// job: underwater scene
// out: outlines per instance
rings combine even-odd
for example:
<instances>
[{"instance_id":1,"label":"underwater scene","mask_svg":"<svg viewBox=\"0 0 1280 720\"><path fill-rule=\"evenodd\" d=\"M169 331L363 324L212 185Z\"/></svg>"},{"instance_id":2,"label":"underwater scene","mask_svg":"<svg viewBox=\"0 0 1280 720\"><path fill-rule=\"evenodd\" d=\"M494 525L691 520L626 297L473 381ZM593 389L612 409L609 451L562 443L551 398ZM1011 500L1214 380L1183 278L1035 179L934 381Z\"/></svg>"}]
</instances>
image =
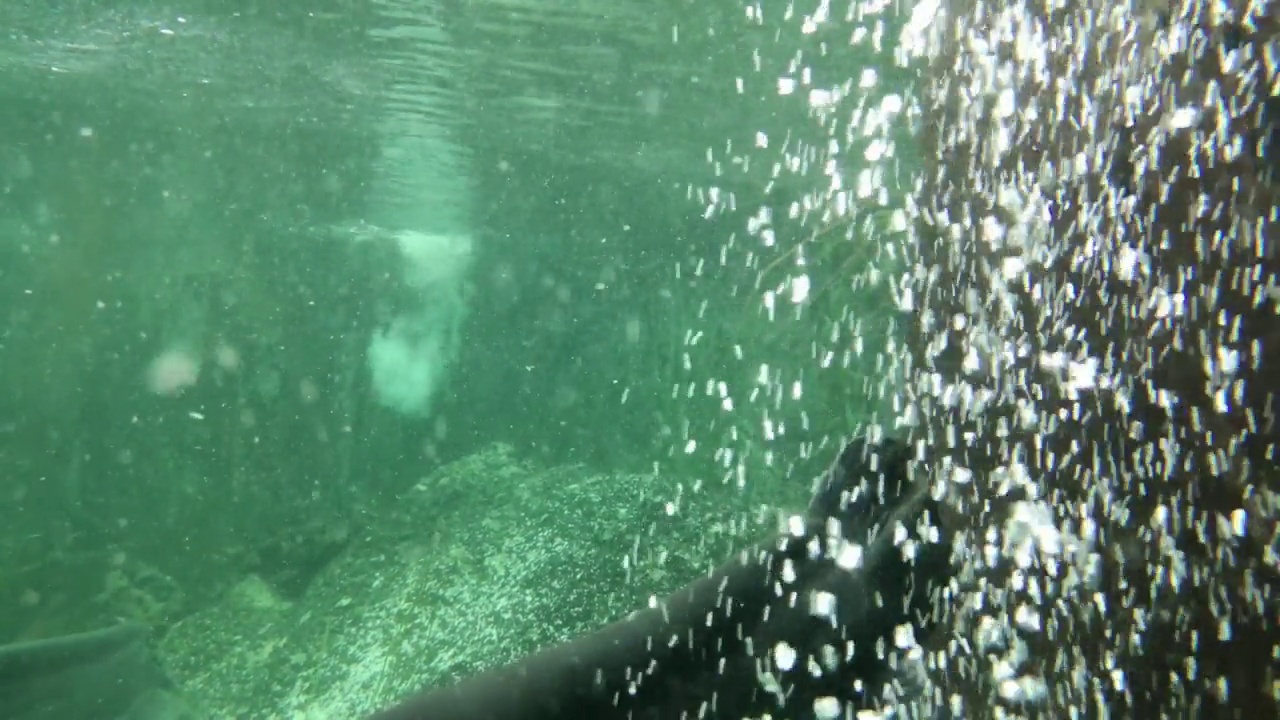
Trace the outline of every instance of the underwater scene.
<instances>
[{"instance_id":1,"label":"underwater scene","mask_svg":"<svg viewBox=\"0 0 1280 720\"><path fill-rule=\"evenodd\" d=\"M0 4L0 720L511 720L1241 718L1280 717L1280 2L1104 0L3 0Z\"/></svg>"}]
</instances>

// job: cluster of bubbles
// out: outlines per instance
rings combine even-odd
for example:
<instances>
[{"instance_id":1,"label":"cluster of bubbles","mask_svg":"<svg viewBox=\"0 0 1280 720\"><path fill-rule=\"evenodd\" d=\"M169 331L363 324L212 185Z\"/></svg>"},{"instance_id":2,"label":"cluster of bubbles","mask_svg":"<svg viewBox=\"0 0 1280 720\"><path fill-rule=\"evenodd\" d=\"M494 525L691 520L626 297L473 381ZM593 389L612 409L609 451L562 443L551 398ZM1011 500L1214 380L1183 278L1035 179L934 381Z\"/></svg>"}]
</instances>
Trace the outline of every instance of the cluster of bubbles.
<instances>
[{"instance_id":1,"label":"cluster of bubbles","mask_svg":"<svg viewBox=\"0 0 1280 720\"><path fill-rule=\"evenodd\" d=\"M800 39L781 72L776 94L808 102L819 140L758 133L755 147L712 154L726 168L772 167L771 185L793 175L819 180L811 191L748 213L747 233L722 247L719 260L754 269L766 322L793 319L818 290L810 258L834 243L849 255L872 243L875 260L850 269L854 287L879 285L900 314L899 330L869 359L848 363L864 331L856 317L842 318L812 345L813 359L893 378L872 388L893 410L861 430L901 437L912 450L912 473L940 500L957 573L939 589L934 630L906 641L926 680L889 711L934 717L1273 717L1280 702L1280 468L1277 464L1280 366L1280 265L1275 241L1280 189L1272 178L1280 103L1280 5L1266 0L1225 3L1206 0L921 0L898 29L883 3L853 3L843 20L823 1L807 13L789 4L785 23ZM909 94L878 81L876 70L849 73L846 82L823 82L824 26L877 62L890 57L916 78ZM760 382L772 408L799 397L798 383L762 366ZM793 269L783 282L773 282L770 248L791 242ZM737 198L715 187L698 191L709 215L736 209ZM918 156L914 184L897 193L890 187L905 151ZM826 697L816 716L843 717L852 710ZM775 654L788 667L810 662L783 645ZM906 125L916 146L908 152L893 130ZM751 5L747 19L765 23L767 6ZM885 218L870 234L866 218Z\"/></svg>"}]
</instances>

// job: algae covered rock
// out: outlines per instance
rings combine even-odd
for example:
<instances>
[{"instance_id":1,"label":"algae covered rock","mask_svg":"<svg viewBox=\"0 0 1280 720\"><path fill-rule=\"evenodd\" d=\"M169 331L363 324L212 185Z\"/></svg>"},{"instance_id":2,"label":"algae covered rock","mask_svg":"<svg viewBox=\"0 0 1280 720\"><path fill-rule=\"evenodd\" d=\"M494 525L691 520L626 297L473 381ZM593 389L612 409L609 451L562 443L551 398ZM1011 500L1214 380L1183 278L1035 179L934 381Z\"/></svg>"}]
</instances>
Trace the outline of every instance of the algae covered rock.
<instances>
[{"instance_id":1,"label":"algae covered rock","mask_svg":"<svg viewBox=\"0 0 1280 720\"><path fill-rule=\"evenodd\" d=\"M726 515L710 493L695 494L657 477L595 473L579 467L537 468L519 461L507 447L496 446L437 471L403 496L369 511L366 527L316 576L302 595L287 599L262 579L249 577L218 603L181 621L166 635L162 651L186 693L209 717L358 717L410 692L500 664L618 617L643 604L651 594L668 592L720 559L733 540L726 531L724 547L701 542L706 526Z\"/></svg>"}]
</instances>

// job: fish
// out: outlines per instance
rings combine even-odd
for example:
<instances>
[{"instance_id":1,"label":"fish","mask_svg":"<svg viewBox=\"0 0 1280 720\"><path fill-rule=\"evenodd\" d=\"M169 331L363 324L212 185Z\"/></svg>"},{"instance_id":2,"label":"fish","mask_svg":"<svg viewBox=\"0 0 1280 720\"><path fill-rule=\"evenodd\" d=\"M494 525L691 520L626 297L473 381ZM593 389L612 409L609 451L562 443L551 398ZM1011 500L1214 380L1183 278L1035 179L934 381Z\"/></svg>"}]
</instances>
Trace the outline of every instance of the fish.
<instances>
[{"instance_id":1,"label":"fish","mask_svg":"<svg viewBox=\"0 0 1280 720\"><path fill-rule=\"evenodd\" d=\"M862 437L846 444L831 467L819 479L807 511L789 517L777 534L740 551L703 577L607 626L445 687L430 689L370 716L369 720L521 720L713 718L825 716L843 717L846 709L876 704L878 689L893 683L895 657L906 650L902 638L932 631L937 593L951 578L950 547L938 522L937 502L926 488L911 480L911 456L905 444L889 439L873 443Z\"/></svg>"}]
</instances>

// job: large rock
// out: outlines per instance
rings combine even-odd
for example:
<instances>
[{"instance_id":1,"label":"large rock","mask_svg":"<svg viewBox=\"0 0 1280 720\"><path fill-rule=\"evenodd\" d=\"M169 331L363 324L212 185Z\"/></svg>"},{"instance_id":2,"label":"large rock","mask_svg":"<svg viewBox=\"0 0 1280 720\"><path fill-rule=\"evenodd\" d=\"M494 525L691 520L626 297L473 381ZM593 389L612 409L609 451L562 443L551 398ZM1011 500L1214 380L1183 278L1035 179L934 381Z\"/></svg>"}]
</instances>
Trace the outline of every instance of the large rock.
<instances>
[{"instance_id":1,"label":"large rock","mask_svg":"<svg viewBox=\"0 0 1280 720\"><path fill-rule=\"evenodd\" d=\"M163 642L163 653L193 703L208 717L265 718L358 717L404 694L499 664L599 625L642 605L652 593L666 593L707 568L739 541L723 507L734 491L715 488L696 492L656 477L595 474L578 467L534 469L515 460L507 448L498 446L442 469L405 496L373 513L369 524L293 603L279 596L261 579L250 575L225 598L177 625Z\"/></svg>"}]
</instances>

